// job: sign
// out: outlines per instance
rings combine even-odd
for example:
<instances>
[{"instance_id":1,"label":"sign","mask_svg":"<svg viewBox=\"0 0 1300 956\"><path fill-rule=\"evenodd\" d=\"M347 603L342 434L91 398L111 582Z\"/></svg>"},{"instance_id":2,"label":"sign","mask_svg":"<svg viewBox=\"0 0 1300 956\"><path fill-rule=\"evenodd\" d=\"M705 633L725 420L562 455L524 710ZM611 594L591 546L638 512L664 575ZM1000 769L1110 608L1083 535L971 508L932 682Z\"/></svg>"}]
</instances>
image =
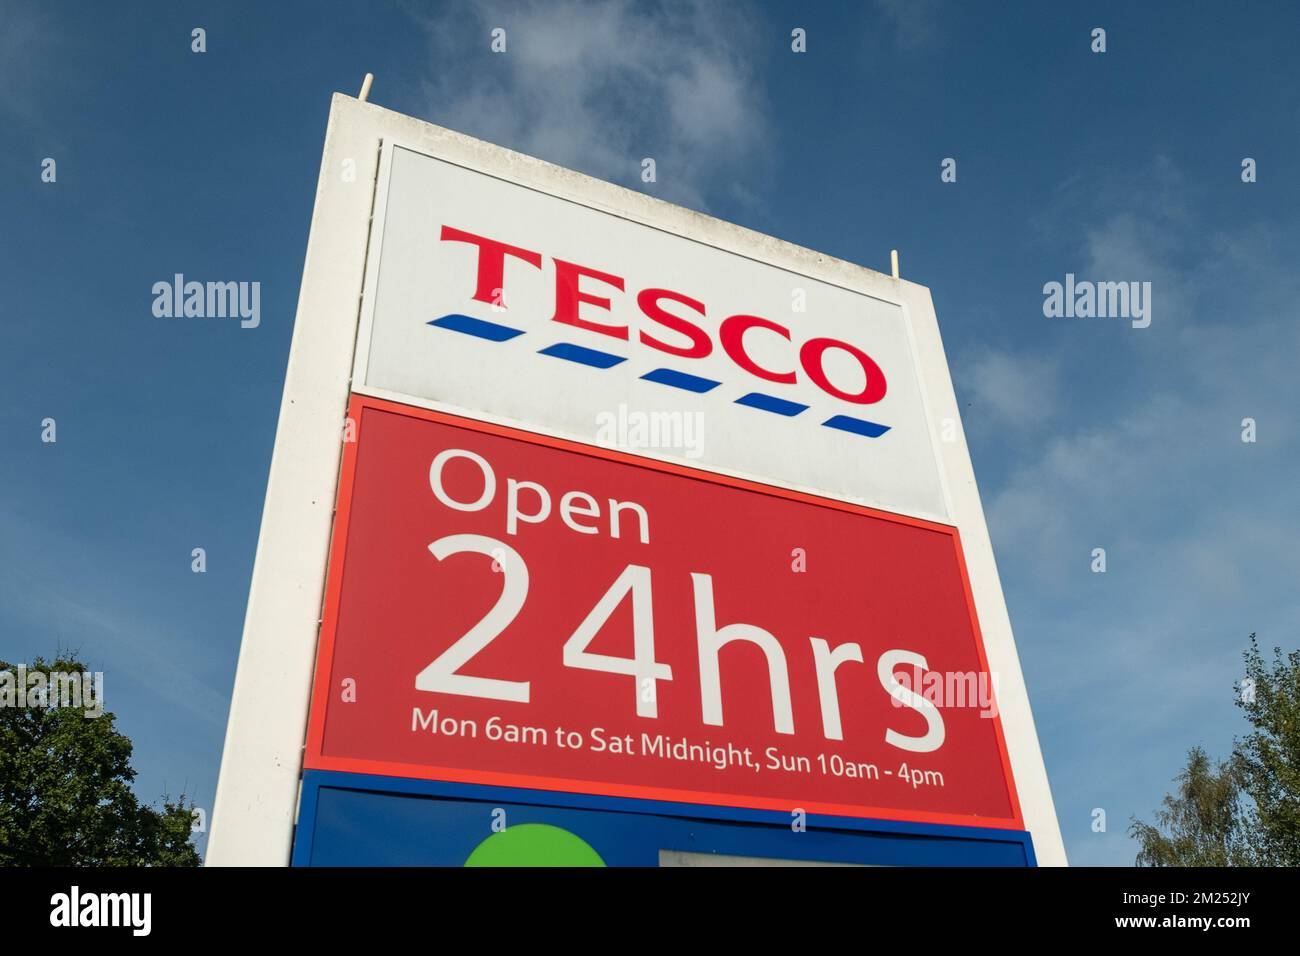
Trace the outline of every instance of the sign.
<instances>
[{"instance_id":1,"label":"sign","mask_svg":"<svg viewBox=\"0 0 1300 956\"><path fill-rule=\"evenodd\" d=\"M331 109L206 860L241 865L462 862L519 850L519 832L480 846L497 829L533 824L568 831L607 862L654 862L662 852L854 863L1064 864L1064 849L929 290L339 95Z\"/></svg>"},{"instance_id":2,"label":"sign","mask_svg":"<svg viewBox=\"0 0 1300 956\"><path fill-rule=\"evenodd\" d=\"M667 464L647 467L641 459L372 399L355 398L356 443L348 444L307 760L309 768L819 813L1017 827L1020 820L957 535L948 527ZM954 684L969 699L948 698Z\"/></svg>"},{"instance_id":3,"label":"sign","mask_svg":"<svg viewBox=\"0 0 1300 956\"><path fill-rule=\"evenodd\" d=\"M630 221L613 213L569 202L398 146L389 146L379 190L374 246L354 380L365 391L542 430L580 441L600 443L602 422L623 407L644 414L702 414L705 437L702 462L674 449L648 449L649 454L844 497L866 504L944 520L948 515L903 306Z\"/></svg>"}]
</instances>

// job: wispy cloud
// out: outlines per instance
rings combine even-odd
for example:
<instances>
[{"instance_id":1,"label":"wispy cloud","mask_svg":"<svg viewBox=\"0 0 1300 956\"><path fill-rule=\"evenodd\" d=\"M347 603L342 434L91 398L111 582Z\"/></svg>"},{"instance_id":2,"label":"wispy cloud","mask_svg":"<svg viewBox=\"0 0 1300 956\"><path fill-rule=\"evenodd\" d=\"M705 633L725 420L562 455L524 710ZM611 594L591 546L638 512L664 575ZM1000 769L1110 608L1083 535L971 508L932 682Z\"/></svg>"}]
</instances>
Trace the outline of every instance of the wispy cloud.
<instances>
[{"instance_id":1,"label":"wispy cloud","mask_svg":"<svg viewBox=\"0 0 1300 956\"><path fill-rule=\"evenodd\" d=\"M46 65L57 34L43 8L18 0L0 0L0 116L7 122L32 123L40 114L40 106L36 98L44 83L51 79Z\"/></svg>"},{"instance_id":2,"label":"wispy cloud","mask_svg":"<svg viewBox=\"0 0 1300 956\"><path fill-rule=\"evenodd\" d=\"M898 45L905 50L914 50L935 44L939 37L939 22L941 14L937 0L876 0L875 7L883 21L888 24Z\"/></svg>"},{"instance_id":3,"label":"wispy cloud","mask_svg":"<svg viewBox=\"0 0 1300 956\"><path fill-rule=\"evenodd\" d=\"M0 598L7 617L26 632L8 634L9 647L37 646L36 652L48 658L58 650L76 651L92 668L106 671L107 710L120 713L127 710L137 718L152 707L183 713L212 729L223 727L229 701L224 684L218 688L203 680L201 674L213 669L202 648L188 639L191 626L162 612L155 614L124 596L141 593L125 572L93 542L70 537L6 509L0 511L0 557L5 558L6 574L0 578ZM85 554L80 562L56 561L51 555Z\"/></svg>"},{"instance_id":4,"label":"wispy cloud","mask_svg":"<svg viewBox=\"0 0 1300 956\"><path fill-rule=\"evenodd\" d=\"M965 361L958 371L962 396L970 402L963 416L969 428L980 429L998 427L1026 428L1041 425L1051 420L1058 408L1060 387L1060 361L1059 357L986 347Z\"/></svg>"},{"instance_id":5,"label":"wispy cloud","mask_svg":"<svg viewBox=\"0 0 1300 956\"><path fill-rule=\"evenodd\" d=\"M750 194L743 180L763 176L766 169L767 107L758 81L757 42L751 20L731 6L695 0L675 0L650 7L625 0L601 3L581 0L530 3L458 5L436 16L413 12L430 35L430 72L425 84L429 119L473 135L701 210L711 189L735 182L730 195L743 202ZM492 30L504 29L506 53L494 53L488 48ZM643 185L641 160L655 159L657 183Z\"/></svg>"},{"instance_id":6,"label":"wispy cloud","mask_svg":"<svg viewBox=\"0 0 1300 956\"><path fill-rule=\"evenodd\" d=\"M1247 633L1258 630L1265 641L1293 645L1300 620L1300 554L1292 544L1300 523L1293 478L1300 469L1300 444L1290 426L1300 395L1293 362L1300 353L1300 324L1294 320L1300 282L1290 263L1296 240L1258 222L1218 225L1185 199L1178 170L1164 159L1105 189L1105 203L1084 179L1063 199L1058 235L1078 237L1061 254L1095 279L1152 281L1156 316L1145 331L1091 321L1055 322L1048 333L1056 348L981 354L958 378L975 401L1016 427L972 432L978 457L1000 456L1004 479L986 490L989 520L1022 652L1031 647L1033 695L1071 720L1040 727L1057 747L1075 755L1067 765L1051 767L1058 806L1075 862L1121 858L1129 816L1148 816L1166 790L1186 747L1199 742L1220 751L1242 727L1234 720L1231 695ZM1051 429L1032 430L1037 412L1023 410L1042 389ZM1108 809L1110 834L1092 834L1085 823L1094 806ZM1092 573L1092 549L1106 549L1107 573ZM1257 421L1258 442L1242 442L1244 418ZM1089 200L1106 213L1088 215Z\"/></svg>"},{"instance_id":7,"label":"wispy cloud","mask_svg":"<svg viewBox=\"0 0 1300 956\"><path fill-rule=\"evenodd\" d=\"M1014 464L990 508L1005 544L1044 553L1062 544L1051 534L1068 513L1076 523L1091 516L1113 520L1127 535L1188 533L1194 517L1236 508L1241 501L1223 493L1239 486L1253 497L1283 492L1289 478L1275 466L1298 455L1297 438L1283 424L1300 401L1300 386L1292 367L1300 349L1300 324L1294 319L1300 284L1287 256L1294 239L1258 222L1216 228L1195 213L1184 175L1169 159L1159 158L1126 178L1103 184L1081 177L1038 227L1045 233L1054 217L1057 234L1078 238L1060 254L1084 279L1151 282L1154 316L1151 328L1139 330L1101 320L1051 320L1050 347L980 351L957 372L964 391L990 415L1021 430L997 432ZM1025 428L1061 409L1049 440L1024 442ZM1253 445L1241 442L1241 419L1256 418L1261 439ZM1049 574L1054 563L1037 562L1036 574ZM1088 214L1092 207L1108 210L1104 215Z\"/></svg>"}]
</instances>

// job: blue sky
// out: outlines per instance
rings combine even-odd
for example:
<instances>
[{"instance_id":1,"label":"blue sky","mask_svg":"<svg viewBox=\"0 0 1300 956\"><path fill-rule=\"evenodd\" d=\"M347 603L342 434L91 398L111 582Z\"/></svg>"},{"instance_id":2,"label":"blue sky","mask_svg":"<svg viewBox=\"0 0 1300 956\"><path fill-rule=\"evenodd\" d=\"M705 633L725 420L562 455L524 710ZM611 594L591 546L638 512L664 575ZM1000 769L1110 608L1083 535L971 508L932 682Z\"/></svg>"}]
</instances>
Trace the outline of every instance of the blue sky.
<instances>
[{"instance_id":1,"label":"blue sky","mask_svg":"<svg viewBox=\"0 0 1300 956\"><path fill-rule=\"evenodd\" d=\"M1248 633L1290 649L1300 642L1297 406L1300 102L1295 11L1273 3L940 4L935 2L602 4L42 3L0 0L0 207L5 217L0 309L0 658L15 660L72 646L106 672L107 703L134 742L142 798L183 791L211 806L330 97L374 71L373 101L879 270L898 247L904 275L933 289L1067 848L1074 864L1131 864L1130 816L1150 816L1193 743L1223 756L1244 726L1231 699ZM262 282L261 326L154 319L150 287L174 274ZM1044 318L1042 286L1070 272L1087 279L1152 282L1153 324ZM506 28L510 53L489 53L489 30ZM657 158L658 183L639 182L643 156ZM192 548L207 549L208 573L190 573ZM792 28L806 28L808 53L790 52ZM1092 28L1107 29L1107 53L1089 51ZM190 52L192 28L207 29L207 53ZM1258 183L1241 182L1242 158L1258 161ZM57 420L58 443L40 442L43 418ZM944 157L957 159L957 183L939 181ZM1107 549L1107 573L1089 571L1095 547ZM57 160L57 183L40 181L43 158ZM1257 420L1258 442L1240 441L1244 417ZM1092 832L1092 808L1106 809L1107 833Z\"/></svg>"}]
</instances>

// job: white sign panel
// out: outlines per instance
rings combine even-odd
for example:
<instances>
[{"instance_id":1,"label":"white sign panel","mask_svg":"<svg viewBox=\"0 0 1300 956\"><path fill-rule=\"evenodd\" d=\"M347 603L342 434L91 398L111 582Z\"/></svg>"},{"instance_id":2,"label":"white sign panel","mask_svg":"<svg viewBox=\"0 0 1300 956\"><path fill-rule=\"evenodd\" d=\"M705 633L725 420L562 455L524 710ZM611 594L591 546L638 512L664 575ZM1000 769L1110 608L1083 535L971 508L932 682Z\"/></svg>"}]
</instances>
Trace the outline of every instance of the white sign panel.
<instances>
[{"instance_id":1,"label":"white sign panel","mask_svg":"<svg viewBox=\"0 0 1300 956\"><path fill-rule=\"evenodd\" d=\"M921 391L906 307L638 223L610 213L388 143L381 168L354 387L538 429L566 437L841 497L888 510L943 520L950 519Z\"/></svg>"}]
</instances>

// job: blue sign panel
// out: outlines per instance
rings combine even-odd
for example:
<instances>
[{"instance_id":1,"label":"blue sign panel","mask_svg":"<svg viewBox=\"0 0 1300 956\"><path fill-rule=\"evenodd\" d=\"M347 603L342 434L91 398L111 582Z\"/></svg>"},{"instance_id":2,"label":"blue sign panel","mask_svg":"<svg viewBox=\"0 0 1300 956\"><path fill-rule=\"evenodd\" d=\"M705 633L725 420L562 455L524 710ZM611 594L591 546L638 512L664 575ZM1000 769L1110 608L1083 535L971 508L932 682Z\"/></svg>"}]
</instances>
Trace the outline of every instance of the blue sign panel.
<instances>
[{"instance_id":1,"label":"blue sign panel","mask_svg":"<svg viewBox=\"0 0 1300 956\"><path fill-rule=\"evenodd\" d=\"M1029 833L1014 830L917 824L811 815L804 819L770 811L714 812L702 806L508 788L496 788L324 771L306 771L293 856L294 866L374 866L565 865L656 866L666 863L706 863L720 857L783 861L865 865L1034 866L1035 860Z\"/></svg>"}]
</instances>

